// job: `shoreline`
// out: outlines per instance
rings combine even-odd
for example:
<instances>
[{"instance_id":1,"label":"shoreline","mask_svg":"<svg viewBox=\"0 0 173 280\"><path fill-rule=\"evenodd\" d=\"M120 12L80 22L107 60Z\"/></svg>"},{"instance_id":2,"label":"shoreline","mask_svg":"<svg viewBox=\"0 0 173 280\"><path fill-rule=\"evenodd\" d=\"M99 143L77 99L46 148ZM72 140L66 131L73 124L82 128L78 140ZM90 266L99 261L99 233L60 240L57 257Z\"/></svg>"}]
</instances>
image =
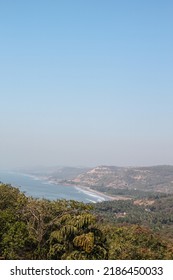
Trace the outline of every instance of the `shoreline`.
<instances>
[{"instance_id":1,"label":"shoreline","mask_svg":"<svg viewBox=\"0 0 173 280\"><path fill-rule=\"evenodd\" d=\"M104 198L104 201L107 201L114 200L113 196L110 196L95 190L93 190L89 187L78 185L69 184L65 183L57 182L51 180L47 180L48 183L53 184L59 186L57 185L61 185L67 187L75 187L75 188L80 190L84 192L86 192L90 195L94 194L99 197L102 198ZM46 181L45 178L44 180Z\"/></svg>"},{"instance_id":2,"label":"shoreline","mask_svg":"<svg viewBox=\"0 0 173 280\"><path fill-rule=\"evenodd\" d=\"M122 200L128 200L132 199L130 197L126 197L118 195L115 196L100 192L91 188L88 186L77 185L68 183L64 183L60 181L60 182L54 180L50 180L50 178L49 177L36 175L35 174L21 173L22 174L29 177L34 179L35 180L39 180L43 182L46 182L53 185L60 185L66 187L75 187L75 188L87 193L87 194L91 196L94 195L101 199L105 199L97 202L100 202L105 201Z\"/></svg>"},{"instance_id":3,"label":"shoreline","mask_svg":"<svg viewBox=\"0 0 173 280\"><path fill-rule=\"evenodd\" d=\"M78 185L66 183L57 182L49 180L48 181L48 182L55 185L59 185L60 184L64 186L71 187L72 187L72 186L80 190L82 190L88 192L88 193L98 195L98 197L101 197L105 199L104 201L122 200L128 200L132 199L132 198L119 195L116 195L116 196L103 193L96 190L94 190L91 188L87 186Z\"/></svg>"},{"instance_id":4,"label":"shoreline","mask_svg":"<svg viewBox=\"0 0 173 280\"><path fill-rule=\"evenodd\" d=\"M81 186L75 186L75 188L86 191L90 194L94 194L98 196L99 197L101 197L105 199L104 201L107 201L114 200L113 197L100 192L95 190L93 190L89 187Z\"/></svg>"},{"instance_id":5,"label":"shoreline","mask_svg":"<svg viewBox=\"0 0 173 280\"><path fill-rule=\"evenodd\" d=\"M117 195L115 196L107 194L94 190L89 187L79 186L75 186L78 187L80 188L78 189L81 189L89 191L91 193L98 194L98 195L108 199L107 201L110 200L108 201L113 200L130 200L131 198L123 196Z\"/></svg>"}]
</instances>

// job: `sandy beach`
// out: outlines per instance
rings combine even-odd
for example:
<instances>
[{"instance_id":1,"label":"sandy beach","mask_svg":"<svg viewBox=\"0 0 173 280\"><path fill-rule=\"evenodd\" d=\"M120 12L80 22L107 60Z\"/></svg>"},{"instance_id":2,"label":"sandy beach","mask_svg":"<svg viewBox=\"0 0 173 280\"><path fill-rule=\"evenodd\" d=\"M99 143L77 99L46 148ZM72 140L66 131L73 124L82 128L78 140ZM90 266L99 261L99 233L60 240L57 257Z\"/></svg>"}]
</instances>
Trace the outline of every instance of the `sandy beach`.
<instances>
[{"instance_id":1,"label":"sandy beach","mask_svg":"<svg viewBox=\"0 0 173 280\"><path fill-rule=\"evenodd\" d=\"M80 186L76 186L76 188L78 188L82 190L87 191L90 193L92 193L102 197L106 199L104 200L128 200L132 198L128 197L117 195L116 196L105 194L101 192L94 190L89 187Z\"/></svg>"},{"instance_id":2,"label":"sandy beach","mask_svg":"<svg viewBox=\"0 0 173 280\"><path fill-rule=\"evenodd\" d=\"M128 200L132 198L128 197L127 197L119 195L115 195L115 196L103 193L95 190L91 188L86 186L76 185L65 183L63 183L63 185L69 187L71 186L76 187L76 188L81 190L82 191L87 192L91 194L94 194L100 197L104 198L105 201L114 200ZM49 183L57 185L61 183L60 182L56 182L51 180L49 180Z\"/></svg>"},{"instance_id":3,"label":"sandy beach","mask_svg":"<svg viewBox=\"0 0 173 280\"><path fill-rule=\"evenodd\" d=\"M128 197L127 197L119 195L111 195L103 193L86 186L76 185L71 184L67 183L62 183L58 181L50 179L49 177L43 176L38 176L25 174L31 177L36 180L41 180L57 186L61 184L62 185L65 187L72 187L72 186L81 191L88 194L95 196L97 196L103 199L103 200L100 201L122 200L128 200L132 198Z\"/></svg>"}]
</instances>

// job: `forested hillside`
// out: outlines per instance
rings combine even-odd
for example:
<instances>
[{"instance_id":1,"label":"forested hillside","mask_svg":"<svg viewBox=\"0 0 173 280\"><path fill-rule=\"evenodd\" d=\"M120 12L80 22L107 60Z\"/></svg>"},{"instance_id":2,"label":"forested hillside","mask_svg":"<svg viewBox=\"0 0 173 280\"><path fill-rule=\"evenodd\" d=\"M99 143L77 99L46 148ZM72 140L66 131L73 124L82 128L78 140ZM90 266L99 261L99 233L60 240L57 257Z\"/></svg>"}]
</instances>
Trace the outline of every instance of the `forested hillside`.
<instances>
[{"instance_id":1,"label":"forested hillside","mask_svg":"<svg viewBox=\"0 0 173 280\"><path fill-rule=\"evenodd\" d=\"M127 203L123 209L123 204L116 204L116 202L99 203L97 206L89 205L74 201L60 200L56 201L40 200L27 197L16 188L9 185L0 184L0 259L90 259L157 259L173 259L173 245L171 237L169 239L158 231L154 230L149 222L142 224L142 219L147 221L147 211L140 210L137 216L137 209L144 206L136 205L130 201L121 203ZM157 214L157 209L164 207L164 202L160 203L158 200L158 203L150 205L150 211L155 211ZM129 220L118 220L123 212L129 212ZM171 197L169 206L165 199L165 203L168 205L167 210L172 216ZM116 216L119 212L120 216ZM116 217L115 221L112 217ZM172 226L172 219L170 223Z\"/></svg>"},{"instance_id":2,"label":"forested hillside","mask_svg":"<svg viewBox=\"0 0 173 280\"><path fill-rule=\"evenodd\" d=\"M114 224L120 224L125 225L127 224L144 226L152 229L155 233L159 233L163 239L166 238L173 240L173 195L162 195L161 197L157 197L148 199L148 198L128 200L105 201L94 205L94 213L101 216L104 222L108 221Z\"/></svg>"}]
</instances>

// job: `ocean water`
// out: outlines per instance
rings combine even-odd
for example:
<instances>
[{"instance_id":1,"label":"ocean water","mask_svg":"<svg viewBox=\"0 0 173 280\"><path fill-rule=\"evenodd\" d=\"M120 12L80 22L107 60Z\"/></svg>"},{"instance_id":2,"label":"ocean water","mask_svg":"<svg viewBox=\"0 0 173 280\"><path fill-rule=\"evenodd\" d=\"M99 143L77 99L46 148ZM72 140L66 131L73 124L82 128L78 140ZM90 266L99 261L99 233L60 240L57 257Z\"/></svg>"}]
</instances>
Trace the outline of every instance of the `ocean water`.
<instances>
[{"instance_id":1,"label":"ocean water","mask_svg":"<svg viewBox=\"0 0 173 280\"><path fill-rule=\"evenodd\" d=\"M100 202L105 200L105 197L100 195L95 194L86 190L80 189L79 187L73 186L67 186L59 184L57 185L38 179L26 174L16 172L8 171L0 171L0 180L1 182L10 184L15 187L17 187L23 192L27 195L30 196L37 198L43 198L51 200L64 199L81 201L87 203L94 202L92 203Z\"/></svg>"}]
</instances>

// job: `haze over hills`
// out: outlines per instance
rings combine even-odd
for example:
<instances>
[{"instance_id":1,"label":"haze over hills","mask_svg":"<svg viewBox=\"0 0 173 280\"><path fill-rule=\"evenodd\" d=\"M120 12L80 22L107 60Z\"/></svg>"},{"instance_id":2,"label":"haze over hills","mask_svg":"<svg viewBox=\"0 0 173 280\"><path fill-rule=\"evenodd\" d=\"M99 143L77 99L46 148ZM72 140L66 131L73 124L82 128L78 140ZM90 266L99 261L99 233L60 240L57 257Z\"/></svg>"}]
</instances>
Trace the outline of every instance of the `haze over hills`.
<instances>
[{"instance_id":1,"label":"haze over hills","mask_svg":"<svg viewBox=\"0 0 173 280\"><path fill-rule=\"evenodd\" d=\"M68 180L76 178L77 176L82 174L90 170L90 168L84 167L72 167L66 166L68 167L61 166L55 167L42 167L38 168L36 167L32 169L31 168L25 169L20 170L21 172L30 174L34 176L42 178L52 182L55 183L61 182L63 180Z\"/></svg>"},{"instance_id":2,"label":"haze over hills","mask_svg":"<svg viewBox=\"0 0 173 280\"><path fill-rule=\"evenodd\" d=\"M77 185L90 188L95 189L102 192L113 194L123 194L134 191L150 192L154 192L173 193L173 166L167 165L157 165L159 166L137 167L127 167L105 166L98 166L94 168L65 167L61 167L55 168L48 170L36 171L32 171L32 175L38 176L50 181L54 183L60 183Z\"/></svg>"},{"instance_id":3,"label":"haze over hills","mask_svg":"<svg viewBox=\"0 0 173 280\"><path fill-rule=\"evenodd\" d=\"M70 180L66 180L66 183L82 185L83 186L104 188L105 190L110 188L117 189L128 189L133 190L152 191L169 193L173 193L173 166L165 165L160 166L142 167L126 167L104 166L99 166L82 173Z\"/></svg>"}]
</instances>

